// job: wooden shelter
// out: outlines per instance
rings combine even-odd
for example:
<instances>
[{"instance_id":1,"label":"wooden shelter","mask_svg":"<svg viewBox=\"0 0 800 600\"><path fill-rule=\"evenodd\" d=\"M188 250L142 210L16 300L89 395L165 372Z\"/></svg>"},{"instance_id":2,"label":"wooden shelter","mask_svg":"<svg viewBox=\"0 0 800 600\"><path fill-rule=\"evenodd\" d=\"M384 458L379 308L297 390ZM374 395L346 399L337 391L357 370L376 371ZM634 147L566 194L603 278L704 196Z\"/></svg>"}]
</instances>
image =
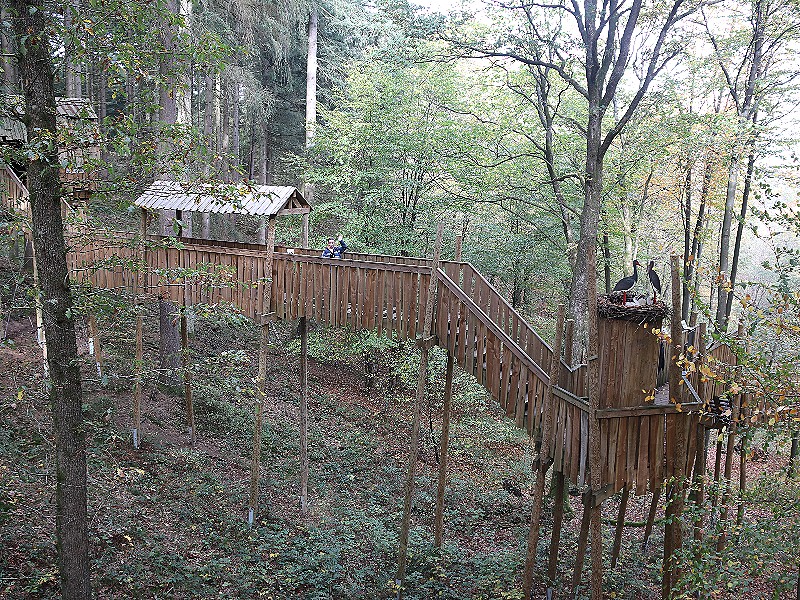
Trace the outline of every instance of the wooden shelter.
<instances>
[{"instance_id":1,"label":"wooden shelter","mask_svg":"<svg viewBox=\"0 0 800 600\"><path fill-rule=\"evenodd\" d=\"M91 161L100 159L98 119L89 98L56 97L56 110L58 131L59 161L62 166L59 171L61 181L69 193L77 200L87 200L95 188L95 178L89 165ZM27 131L23 122L24 112L24 102L20 96L9 95L4 97L0 103L0 145L18 147L22 146L27 140ZM14 194L12 189L8 194Z\"/></svg>"},{"instance_id":2,"label":"wooden shelter","mask_svg":"<svg viewBox=\"0 0 800 600\"><path fill-rule=\"evenodd\" d=\"M303 215L303 246L308 247L308 217L311 207L296 187L286 186L253 185L244 183L236 184L217 184L184 182L165 180L155 180L134 203L143 210L143 219L148 211L176 211L176 217L180 220L183 214L195 212L201 213L237 214L268 218L272 222L277 216L294 215Z\"/></svg>"}]
</instances>

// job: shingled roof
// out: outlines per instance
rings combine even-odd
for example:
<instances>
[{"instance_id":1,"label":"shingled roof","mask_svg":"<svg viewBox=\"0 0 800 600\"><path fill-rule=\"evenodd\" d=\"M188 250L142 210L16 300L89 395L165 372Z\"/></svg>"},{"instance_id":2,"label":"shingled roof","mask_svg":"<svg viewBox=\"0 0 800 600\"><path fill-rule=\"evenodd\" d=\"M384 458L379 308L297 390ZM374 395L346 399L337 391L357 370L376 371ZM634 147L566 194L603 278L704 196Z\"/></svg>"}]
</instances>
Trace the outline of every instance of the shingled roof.
<instances>
[{"instance_id":1,"label":"shingled roof","mask_svg":"<svg viewBox=\"0 0 800 600\"><path fill-rule=\"evenodd\" d=\"M0 96L0 143L11 143L22 144L27 140L27 131L22 119L25 107L23 98L17 95ZM56 107L59 124L63 124L80 120L87 120L93 122L98 120L90 99L80 98L56 97Z\"/></svg>"},{"instance_id":2,"label":"shingled roof","mask_svg":"<svg viewBox=\"0 0 800 600\"><path fill-rule=\"evenodd\" d=\"M264 216L310 213L310 206L295 187L240 184L197 184L164 180L156 180L133 204L147 210L170 210L206 213L231 213Z\"/></svg>"}]
</instances>

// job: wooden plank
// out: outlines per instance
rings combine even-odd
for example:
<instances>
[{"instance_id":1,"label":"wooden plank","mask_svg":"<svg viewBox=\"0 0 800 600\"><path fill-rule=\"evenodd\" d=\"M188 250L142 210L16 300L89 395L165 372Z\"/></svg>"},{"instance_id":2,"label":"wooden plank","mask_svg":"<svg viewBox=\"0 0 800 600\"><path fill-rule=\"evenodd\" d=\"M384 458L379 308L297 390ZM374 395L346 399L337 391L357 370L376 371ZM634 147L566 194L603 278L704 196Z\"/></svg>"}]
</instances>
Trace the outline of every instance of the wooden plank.
<instances>
[{"instance_id":1,"label":"wooden plank","mask_svg":"<svg viewBox=\"0 0 800 600\"><path fill-rule=\"evenodd\" d=\"M314 320L321 324L322 309L324 302L324 293L322 275L323 266L314 262L312 278L314 290L313 289L314 308L313 312Z\"/></svg>"},{"instance_id":2,"label":"wooden plank","mask_svg":"<svg viewBox=\"0 0 800 600\"><path fill-rule=\"evenodd\" d=\"M628 424L629 418L621 418L618 420L617 443L615 465L615 474L614 481L615 489L621 489L625 480L626 458L627 448Z\"/></svg>"},{"instance_id":3,"label":"wooden plank","mask_svg":"<svg viewBox=\"0 0 800 600\"><path fill-rule=\"evenodd\" d=\"M625 465L625 472L624 481L630 488L634 485L636 480L637 462L637 453L639 433L639 417L626 418L628 431Z\"/></svg>"},{"instance_id":4,"label":"wooden plank","mask_svg":"<svg viewBox=\"0 0 800 600\"><path fill-rule=\"evenodd\" d=\"M666 422L666 417L660 417L655 419L656 423L655 450L655 471L654 480L658 485L664 480L665 472L665 462L664 458Z\"/></svg>"},{"instance_id":5,"label":"wooden plank","mask_svg":"<svg viewBox=\"0 0 800 600\"><path fill-rule=\"evenodd\" d=\"M517 391L519 381L521 362L512 355L510 355L509 368L510 371L509 376L506 380L504 395L507 416L511 417L516 415Z\"/></svg>"},{"instance_id":6,"label":"wooden plank","mask_svg":"<svg viewBox=\"0 0 800 600\"><path fill-rule=\"evenodd\" d=\"M675 474L675 465L674 461L676 445L676 415L666 415L665 455L666 465L665 477L668 478Z\"/></svg>"},{"instance_id":7,"label":"wooden plank","mask_svg":"<svg viewBox=\"0 0 800 600\"><path fill-rule=\"evenodd\" d=\"M650 445L649 442L650 430L649 419L645 417L639 417L639 436L637 452L637 462L636 495L643 495L647 490L647 485L649 478L649 463L648 458Z\"/></svg>"}]
</instances>

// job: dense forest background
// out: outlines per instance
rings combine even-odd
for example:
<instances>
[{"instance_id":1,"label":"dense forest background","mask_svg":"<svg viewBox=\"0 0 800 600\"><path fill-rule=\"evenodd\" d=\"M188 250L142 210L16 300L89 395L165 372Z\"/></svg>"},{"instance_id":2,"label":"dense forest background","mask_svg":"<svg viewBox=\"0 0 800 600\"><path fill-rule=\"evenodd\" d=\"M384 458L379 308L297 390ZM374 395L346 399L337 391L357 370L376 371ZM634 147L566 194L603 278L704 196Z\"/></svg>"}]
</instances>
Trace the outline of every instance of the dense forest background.
<instances>
[{"instance_id":1,"label":"dense forest background","mask_svg":"<svg viewBox=\"0 0 800 600\"><path fill-rule=\"evenodd\" d=\"M3 119L20 117L21 62L34 31L19 27L22 16L41 13L55 96L85 99L85 114L98 116L91 127L62 131L43 146L99 149L96 155L59 157L61 169L90 169L96 182L85 216L90 227L138 230L134 200L155 179L297 186L312 204L310 246L322 248L327 237L343 235L352 251L430 257L438 224L444 223L444 257L455 256L457 235L463 239L463 253L546 338L552 338L559 302L577 325L574 356L585 359L591 326L586 316L592 297L650 260L671 297L670 256L681 256L682 314L673 316L672 327L707 323L714 339L737 344L761 417L736 450L756 459L747 515L727 547L692 547L683 555L686 597L794 597L798 579L796 470L800 349L800 175L797 150L800 7L796 1L751 0L644 2L491 2L432 8L397 0L312 2L247 0L72 0L4 3L2 25ZM169 423L179 405L154 360L146 386L152 393L151 425L160 431L145 467L138 463L123 434L133 367L134 307L99 290L75 289L75 316L100 318L108 352L105 375L84 377L84 408L89 446L90 504L111 503L108 519L93 511L90 522L93 567L101 597L351 597L389 596L400 483L402 455L393 431L408 432L402 409L412 392L417 349L369 334L311 332L319 420L310 445L318 447L314 519L306 522L292 504L297 465L289 459L297 389L285 376L299 348L291 326L277 329L271 374L274 386L266 445L274 507L252 533L243 526L239 492L252 418L256 328L227 307L198 312L192 340L202 452L185 446L180 428ZM459 383L459 440L452 544L441 555L428 549L417 526L408 597L516 598L524 530L533 449L520 433L507 431L466 375ZM2 367L0 414L11 424L1 429L0 531L11 558L0 559L0 595L46 597L59 593L54 542L26 543L51 525L52 442L44 400L51 396L36 345L18 340L36 297L20 240L27 225L3 214ZM264 243L266 221L239 215L161 215L160 229L192 237ZM658 589L658 564L651 556L646 574L632 574L624 559L638 557L639 540L630 538L623 551L622 567L607 577L610 597L643 597ZM29 142L3 145L4 160L27 184L30 166L45 151ZM441 398L438 391L428 400L429 444L421 459L433 468ZM299 245L300 217L279 221L276 243ZM183 520L191 520L190 553L179 548ZM429 376L439 390L444 357L435 356ZM159 307L139 309L155 332ZM123 506L135 496L145 508L132 515ZM38 519L17 520L28 502ZM434 492L423 484L420 502L427 507ZM170 514L156 515L159 503L170 501ZM740 323L748 343L732 340ZM365 363L370 371L368 386L359 380ZM167 528L156 537L141 524Z\"/></svg>"}]
</instances>

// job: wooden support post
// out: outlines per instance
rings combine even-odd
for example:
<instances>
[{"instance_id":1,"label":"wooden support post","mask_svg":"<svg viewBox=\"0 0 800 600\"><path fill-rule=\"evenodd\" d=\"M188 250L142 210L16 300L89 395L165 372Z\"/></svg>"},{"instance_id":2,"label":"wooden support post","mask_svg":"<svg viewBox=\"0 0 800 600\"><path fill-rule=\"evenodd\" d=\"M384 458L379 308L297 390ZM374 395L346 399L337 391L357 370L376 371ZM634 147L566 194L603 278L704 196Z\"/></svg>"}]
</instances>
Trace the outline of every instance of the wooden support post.
<instances>
[{"instance_id":1,"label":"wooden support post","mask_svg":"<svg viewBox=\"0 0 800 600\"><path fill-rule=\"evenodd\" d=\"M90 314L87 319L87 324L89 332L88 339L89 350L90 354L94 356L98 375L102 379L102 348L98 333L96 318Z\"/></svg>"},{"instance_id":2,"label":"wooden support post","mask_svg":"<svg viewBox=\"0 0 800 600\"><path fill-rule=\"evenodd\" d=\"M147 238L147 226L148 214L146 208L141 208L140 215L141 216L140 229L139 267L137 273L137 292L141 297L146 293L147 271L147 250L146 246Z\"/></svg>"},{"instance_id":3,"label":"wooden support post","mask_svg":"<svg viewBox=\"0 0 800 600\"><path fill-rule=\"evenodd\" d=\"M621 542L624 526L625 518L630 491L630 487L627 485L623 488L615 530L615 535L612 549L611 568L615 569L621 546Z\"/></svg>"},{"instance_id":4,"label":"wooden support post","mask_svg":"<svg viewBox=\"0 0 800 600\"><path fill-rule=\"evenodd\" d=\"M542 430L542 439L537 463L531 521L529 529L525 568L523 576L523 598L530 598L532 587L540 529L546 473L552 461L550 446L557 401L554 399L553 388L558 380L560 371L565 312L565 308L562 303L559 308L553 354L549 375L549 382L545 396ZM556 443L555 453L561 451L560 444Z\"/></svg>"},{"instance_id":5,"label":"wooden support post","mask_svg":"<svg viewBox=\"0 0 800 600\"><path fill-rule=\"evenodd\" d=\"M309 248L309 213L304 213L302 216L302 248L307 249Z\"/></svg>"},{"instance_id":6,"label":"wooden support post","mask_svg":"<svg viewBox=\"0 0 800 600\"><path fill-rule=\"evenodd\" d=\"M454 371L454 356L448 351L446 367L442 422L442 428L440 444L440 457L437 493L437 499L434 522L434 544L437 548L441 547L443 539L444 499L446 486L449 440L449 433L451 412Z\"/></svg>"},{"instance_id":7,"label":"wooden support post","mask_svg":"<svg viewBox=\"0 0 800 600\"><path fill-rule=\"evenodd\" d=\"M560 471L553 474L555 485L555 491L553 511L553 523L549 555L548 564L548 588L547 593L548 599L552 597L552 588L557 574L558 558L561 531L563 523L565 498L566 478L563 472Z\"/></svg>"},{"instance_id":8,"label":"wooden support post","mask_svg":"<svg viewBox=\"0 0 800 600\"><path fill-rule=\"evenodd\" d=\"M300 316L299 325L301 342L300 365L300 480L300 508L302 516L308 516L308 490L309 470L308 447L308 325L306 316Z\"/></svg>"},{"instance_id":9,"label":"wooden support post","mask_svg":"<svg viewBox=\"0 0 800 600\"><path fill-rule=\"evenodd\" d=\"M136 343L135 376L133 406L133 420L132 435L134 448L138 449L140 444L141 428L141 406L143 379L142 375L143 369L143 318L141 314L138 314L136 320Z\"/></svg>"},{"instance_id":10,"label":"wooden support post","mask_svg":"<svg viewBox=\"0 0 800 600\"><path fill-rule=\"evenodd\" d=\"M650 536L653 528L661 494L661 487L659 487L652 491L651 504L649 510L642 542L642 551L646 552Z\"/></svg>"},{"instance_id":11,"label":"wooden support post","mask_svg":"<svg viewBox=\"0 0 800 600\"><path fill-rule=\"evenodd\" d=\"M266 396L266 382L270 324L275 314L270 312L274 253L276 216L270 216L268 226L267 245L265 263L265 271L268 277L263 297L263 306L264 312L261 317L261 327L260 334L256 409L251 468L248 522L252 527L258 507L261 444L264 405Z\"/></svg>"},{"instance_id":12,"label":"wooden support post","mask_svg":"<svg viewBox=\"0 0 800 600\"><path fill-rule=\"evenodd\" d=\"M433 520L433 543L437 548L441 548L444 535L444 495L447 484L447 462L450 443L450 417L453 401L453 369L455 365L455 357L448 349L447 354L447 363L445 367L444 384L444 399L442 409L442 437L439 441L439 480L436 492L436 510ZM462 236L458 235L456 239L456 249L455 262L461 262ZM456 335L455 327L461 315L450 315L451 325L450 336Z\"/></svg>"},{"instance_id":13,"label":"wooden support post","mask_svg":"<svg viewBox=\"0 0 800 600\"><path fill-rule=\"evenodd\" d=\"M185 306L180 315L181 343L181 348L186 414L191 443L194 446L196 442L196 432L193 405L193 401L191 375L189 368L188 327Z\"/></svg>"},{"instance_id":14,"label":"wooden support post","mask_svg":"<svg viewBox=\"0 0 800 600\"><path fill-rule=\"evenodd\" d=\"M409 462L404 492L404 505L399 544L399 550L398 569L396 577L397 597L401 597L407 562L408 544L412 503L419 445L421 412L426 392L429 346L426 342L430 336L433 322L433 311L437 293L438 271L441 254L443 231L443 226L440 222L437 232L423 326L419 369L412 424L412 428L409 455Z\"/></svg>"},{"instance_id":15,"label":"wooden support post","mask_svg":"<svg viewBox=\"0 0 800 600\"><path fill-rule=\"evenodd\" d=\"M448 349L445 376L445 386L443 403L442 428L440 443L440 457L437 493L437 501L434 519L434 543L437 548L441 547L443 539L444 503L446 487L449 444L449 434L452 400L452 392L454 372L454 356ZM461 262L462 243L463 237L460 235L456 237L455 262ZM461 315L451 315L451 325L450 336L455 336L457 323Z\"/></svg>"},{"instance_id":16,"label":"wooden support post","mask_svg":"<svg viewBox=\"0 0 800 600\"><path fill-rule=\"evenodd\" d=\"M576 555L576 559L573 572L572 583L572 589L574 593L580 582L582 575L588 539L591 509L591 492L583 493L582 502L583 500L583 511Z\"/></svg>"}]
</instances>

